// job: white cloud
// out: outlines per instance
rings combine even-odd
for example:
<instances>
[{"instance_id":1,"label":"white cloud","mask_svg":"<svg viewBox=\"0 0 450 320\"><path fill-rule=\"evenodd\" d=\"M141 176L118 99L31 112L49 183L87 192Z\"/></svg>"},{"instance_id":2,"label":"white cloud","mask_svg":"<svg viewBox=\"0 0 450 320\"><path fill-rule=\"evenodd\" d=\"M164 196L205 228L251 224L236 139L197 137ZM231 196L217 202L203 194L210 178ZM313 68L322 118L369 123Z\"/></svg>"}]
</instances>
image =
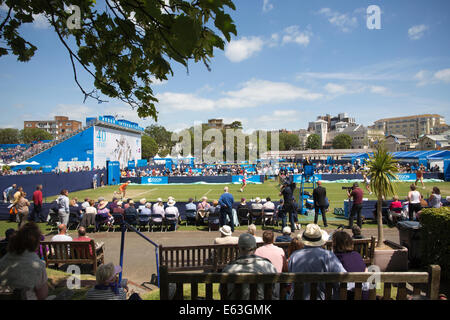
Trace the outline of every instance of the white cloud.
<instances>
[{"instance_id":1,"label":"white cloud","mask_svg":"<svg viewBox=\"0 0 450 320\"><path fill-rule=\"evenodd\" d=\"M336 96L336 95L351 94L357 94L365 92L369 92L375 94L387 95L389 92L388 88L382 86L370 85L364 85L360 83L339 84L333 83L327 83L324 88L330 94Z\"/></svg>"},{"instance_id":2,"label":"white cloud","mask_svg":"<svg viewBox=\"0 0 450 320\"><path fill-rule=\"evenodd\" d=\"M200 98L195 95L191 94L178 93L170 92L166 92L155 95L159 101L158 105L158 109L162 112L166 110L166 109L170 110L197 111L209 111L214 110L214 101L209 99Z\"/></svg>"},{"instance_id":3,"label":"white cloud","mask_svg":"<svg viewBox=\"0 0 450 320\"><path fill-rule=\"evenodd\" d=\"M230 61L235 62L240 62L251 57L255 53L261 50L263 47L264 41L259 37L252 37L248 38L244 37L239 40L232 40L225 48L225 55Z\"/></svg>"},{"instance_id":4,"label":"white cloud","mask_svg":"<svg viewBox=\"0 0 450 320\"><path fill-rule=\"evenodd\" d=\"M329 8L321 8L323 9L319 10L318 14L322 15L328 18L328 21L333 25L338 28L343 32L348 32L358 26L357 18L347 13L342 13L335 11L334 11Z\"/></svg>"},{"instance_id":5,"label":"white cloud","mask_svg":"<svg viewBox=\"0 0 450 320\"><path fill-rule=\"evenodd\" d=\"M325 86L325 90L329 92L329 93L336 94L343 94L347 92L347 88L345 86L336 84L334 83L329 83Z\"/></svg>"},{"instance_id":6,"label":"white cloud","mask_svg":"<svg viewBox=\"0 0 450 320\"><path fill-rule=\"evenodd\" d=\"M322 98L322 94L314 93L311 92L306 89L294 86L290 84L282 82L272 82L270 81L253 79L243 84L243 88L237 91L230 91L225 93L226 97L219 100L217 105L220 107L232 108L253 107L266 104L298 100L305 100L312 101Z\"/></svg>"},{"instance_id":7,"label":"white cloud","mask_svg":"<svg viewBox=\"0 0 450 320\"><path fill-rule=\"evenodd\" d=\"M261 123L272 124L275 122L293 122L297 121L298 112L295 110L276 110L271 114L263 115L255 119L257 123Z\"/></svg>"},{"instance_id":8,"label":"white cloud","mask_svg":"<svg viewBox=\"0 0 450 320\"><path fill-rule=\"evenodd\" d=\"M388 93L389 92L388 88L381 86L370 86L369 88L371 93L377 94L381 94L383 95Z\"/></svg>"},{"instance_id":9,"label":"white cloud","mask_svg":"<svg viewBox=\"0 0 450 320\"><path fill-rule=\"evenodd\" d=\"M273 4L270 3L270 0L264 0L263 3L263 12L267 12L273 9L274 8Z\"/></svg>"},{"instance_id":10,"label":"white cloud","mask_svg":"<svg viewBox=\"0 0 450 320\"><path fill-rule=\"evenodd\" d=\"M48 115L49 119L53 119L54 116L66 116L72 120L85 121L85 117L94 116L99 112L85 105L75 104L58 104Z\"/></svg>"},{"instance_id":11,"label":"white cloud","mask_svg":"<svg viewBox=\"0 0 450 320\"><path fill-rule=\"evenodd\" d=\"M37 29L46 29L50 27L50 24L48 20L44 14L34 14L32 15L34 20L33 23L33 27Z\"/></svg>"},{"instance_id":12,"label":"white cloud","mask_svg":"<svg viewBox=\"0 0 450 320\"><path fill-rule=\"evenodd\" d=\"M430 80L430 72L426 70L421 70L415 74L414 79L416 79L418 81L417 86L423 86L429 84Z\"/></svg>"},{"instance_id":13,"label":"white cloud","mask_svg":"<svg viewBox=\"0 0 450 320\"><path fill-rule=\"evenodd\" d=\"M305 46L309 45L311 33L312 32L306 31L301 32L299 26L294 25L294 26L287 27L284 31L284 35L282 39L282 44L291 43L296 43Z\"/></svg>"},{"instance_id":14,"label":"white cloud","mask_svg":"<svg viewBox=\"0 0 450 320\"><path fill-rule=\"evenodd\" d=\"M450 68L446 68L448 69L445 69L438 71L434 74L434 78L440 81L449 82L450 82Z\"/></svg>"},{"instance_id":15,"label":"white cloud","mask_svg":"<svg viewBox=\"0 0 450 320\"><path fill-rule=\"evenodd\" d=\"M423 25L417 25L412 27L408 29L408 35L410 39L415 40L422 38L426 30L428 30L428 26L421 24Z\"/></svg>"},{"instance_id":16,"label":"white cloud","mask_svg":"<svg viewBox=\"0 0 450 320\"><path fill-rule=\"evenodd\" d=\"M159 85L163 85L167 83L167 80L160 80L155 77L156 76L151 76L150 79L152 83L151 85L155 86Z\"/></svg>"}]
</instances>

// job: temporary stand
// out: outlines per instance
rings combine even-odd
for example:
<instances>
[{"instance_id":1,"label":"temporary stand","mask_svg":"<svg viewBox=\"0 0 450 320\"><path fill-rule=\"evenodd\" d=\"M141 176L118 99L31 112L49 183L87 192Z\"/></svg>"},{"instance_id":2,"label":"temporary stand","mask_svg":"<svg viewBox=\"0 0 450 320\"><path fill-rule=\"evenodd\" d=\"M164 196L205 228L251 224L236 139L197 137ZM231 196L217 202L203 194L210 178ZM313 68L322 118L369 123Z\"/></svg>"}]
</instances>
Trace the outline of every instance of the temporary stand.
<instances>
[{"instance_id":1,"label":"temporary stand","mask_svg":"<svg viewBox=\"0 0 450 320\"><path fill-rule=\"evenodd\" d=\"M300 186L299 190L299 202L298 200L299 205L300 213L303 214L304 204L304 191L309 189L313 190L315 189L317 185L316 180L314 176L314 167L311 165L305 165L304 168L301 178ZM312 183L312 186L308 187L305 184L308 183Z\"/></svg>"}]
</instances>

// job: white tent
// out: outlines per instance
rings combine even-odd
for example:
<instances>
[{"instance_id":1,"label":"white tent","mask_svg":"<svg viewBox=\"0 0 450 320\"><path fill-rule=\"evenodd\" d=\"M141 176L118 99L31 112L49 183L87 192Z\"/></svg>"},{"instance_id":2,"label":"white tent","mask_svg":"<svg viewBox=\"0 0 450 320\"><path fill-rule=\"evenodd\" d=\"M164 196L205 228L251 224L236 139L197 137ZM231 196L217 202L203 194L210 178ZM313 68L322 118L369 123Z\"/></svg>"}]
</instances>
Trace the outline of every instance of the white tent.
<instances>
[{"instance_id":1,"label":"white tent","mask_svg":"<svg viewBox=\"0 0 450 320\"><path fill-rule=\"evenodd\" d=\"M14 161L8 164L10 166L16 166L20 164Z\"/></svg>"},{"instance_id":2,"label":"white tent","mask_svg":"<svg viewBox=\"0 0 450 320\"><path fill-rule=\"evenodd\" d=\"M39 165L41 164L35 161L32 161L32 162L28 164L33 165Z\"/></svg>"},{"instance_id":3,"label":"white tent","mask_svg":"<svg viewBox=\"0 0 450 320\"><path fill-rule=\"evenodd\" d=\"M29 165L31 164L25 161L22 162L17 165Z\"/></svg>"}]
</instances>

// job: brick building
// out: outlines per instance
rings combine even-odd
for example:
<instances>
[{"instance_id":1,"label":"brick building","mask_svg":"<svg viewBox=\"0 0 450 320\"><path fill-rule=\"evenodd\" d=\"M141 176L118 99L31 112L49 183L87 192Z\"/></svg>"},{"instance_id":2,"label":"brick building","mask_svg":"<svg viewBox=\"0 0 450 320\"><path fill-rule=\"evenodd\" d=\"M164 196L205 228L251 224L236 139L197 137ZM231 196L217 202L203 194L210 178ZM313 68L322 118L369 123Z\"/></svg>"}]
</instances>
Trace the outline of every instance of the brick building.
<instances>
[{"instance_id":1,"label":"brick building","mask_svg":"<svg viewBox=\"0 0 450 320\"><path fill-rule=\"evenodd\" d=\"M55 116L53 120L28 121L24 121L24 129L37 128L45 130L54 136L57 141L63 136L67 134L70 134L82 128L82 123L79 121L71 120L67 117L63 116Z\"/></svg>"}]
</instances>

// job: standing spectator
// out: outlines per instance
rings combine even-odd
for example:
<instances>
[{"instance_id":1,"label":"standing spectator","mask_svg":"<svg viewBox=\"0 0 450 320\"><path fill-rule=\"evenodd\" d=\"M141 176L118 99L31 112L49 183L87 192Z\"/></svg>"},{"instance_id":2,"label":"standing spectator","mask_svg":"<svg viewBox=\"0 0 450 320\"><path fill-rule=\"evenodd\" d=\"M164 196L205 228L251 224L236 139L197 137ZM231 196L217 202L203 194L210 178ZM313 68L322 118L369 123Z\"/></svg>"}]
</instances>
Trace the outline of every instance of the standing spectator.
<instances>
[{"instance_id":1,"label":"standing spectator","mask_svg":"<svg viewBox=\"0 0 450 320\"><path fill-rule=\"evenodd\" d=\"M354 182L351 193L350 190L347 190L347 194L349 199L353 197L353 202L350 214L349 221L349 226L350 230L353 225L354 216L356 215L357 217L357 224L361 229L362 227L362 223L361 214L363 199L363 191L359 186L357 182Z\"/></svg>"},{"instance_id":2,"label":"standing spectator","mask_svg":"<svg viewBox=\"0 0 450 320\"><path fill-rule=\"evenodd\" d=\"M276 209L277 219L281 219L282 223L282 231L286 226L287 222L287 218L286 213L284 209L284 200L282 199L280 199L279 204Z\"/></svg>"},{"instance_id":3,"label":"standing spectator","mask_svg":"<svg viewBox=\"0 0 450 320\"><path fill-rule=\"evenodd\" d=\"M441 196L440 189L437 187L433 187L431 197L430 195L429 202L429 206L433 208L439 208L442 206L441 201Z\"/></svg>"},{"instance_id":4,"label":"standing spectator","mask_svg":"<svg viewBox=\"0 0 450 320\"><path fill-rule=\"evenodd\" d=\"M39 259L38 255L35 253L40 243L41 231L35 222L30 222L25 224L22 228L18 230L16 234L11 237L8 247L8 252L0 261L0 282L3 286L7 286L13 289L17 289L21 290L21 299L30 300L43 300L47 298L48 294L47 276L45 262Z\"/></svg>"},{"instance_id":5,"label":"standing spectator","mask_svg":"<svg viewBox=\"0 0 450 320\"><path fill-rule=\"evenodd\" d=\"M271 262L275 267L278 273L287 271L287 263L284 251L282 248L278 247L273 244L274 240L274 234L272 230L265 230L263 233L263 239L264 245L260 247L255 251L255 255L265 258L271 261Z\"/></svg>"},{"instance_id":6,"label":"standing spectator","mask_svg":"<svg viewBox=\"0 0 450 320\"><path fill-rule=\"evenodd\" d=\"M15 206L21 195L23 191L23 187L19 186L16 190L13 196L13 206Z\"/></svg>"},{"instance_id":7,"label":"standing spectator","mask_svg":"<svg viewBox=\"0 0 450 320\"><path fill-rule=\"evenodd\" d=\"M98 177L97 173L94 173L92 180L93 185L93 189L96 189L97 187Z\"/></svg>"},{"instance_id":8,"label":"standing spectator","mask_svg":"<svg viewBox=\"0 0 450 320\"><path fill-rule=\"evenodd\" d=\"M60 224L58 227L58 234L52 237L51 241L72 241L72 239L71 237L67 235L67 228L65 224Z\"/></svg>"},{"instance_id":9,"label":"standing spectator","mask_svg":"<svg viewBox=\"0 0 450 320\"><path fill-rule=\"evenodd\" d=\"M409 193L408 194L409 205L408 206L409 219L410 221L414 220L414 213L418 214L417 213L421 210L422 210L421 201L421 194L416 190L416 186L415 184L411 184Z\"/></svg>"},{"instance_id":10,"label":"standing spectator","mask_svg":"<svg viewBox=\"0 0 450 320\"><path fill-rule=\"evenodd\" d=\"M3 191L3 193L4 203L11 202L14 194L17 187L17 185L16 184L12 184L14 185L10 186Z\"/></svg>"},{"instance_id":11,"label":"standing spectator","mask_svg":"<svg viewBox=\"0 0 450 320\"><path fill-rule=\"evenodd\" d=\"M228 215L230 226L233 233L234 231L234 221L233 216L232 207L234 203L234 199L231 193L229 193L229 188L225 186L224 191L224 192L219 199L220 209L220 226L222 226L226 224L226 218Z\"/></svg>"},{"instance_id":12,"label":"standing spectator","mask_svg":"<svg viewBox=\"0 0 450 320\"><path fill-rule=\"evenodd\" d=\"M333 251L347 272L366 272L367 270L366 265L362 257L358 252L354 251L352 238L347 232L343 231L336 231L333 235L332 239L333 241ZM348 300L353 300L354 296L354 284L348 284ZM362 296L364 300L368 300L368 293L367 289L362 291Z\"/></svg>"},{"instance_id":13,"label":"standing spectator","mask_svg":"<svg viewBox=\"0 0 450 320\"><path fill-rule=\"evenodd\" d=\"M29 212L29 208L30 204L28 200L26 198L26 194L25 192L21 192L18 198L17 202L15 206L17 210L18 220L19 225L18 226L19 229L24 225L27 223Z\"/></svg>"},{"instance_id":14,"label":"standing spectator","mask_svg":"<svg viewBox=\"0 0 450 320\"><path fill-rule=\"evenodd\" d=\"M295 251L290 257L288 268L289 272L297 273L308 272L347 272L333 252L322 248L328 239L328 234L324 233L317 224L308 224L302 235L302 240L304 244L304 249ZM317 290L317 300L325 300L325 283L319 283ZM303 297L304 300L309 300L310 296L310 285L305 285L303 292L304 296Z\"/></svg>"},{"instance_id":15,"label":"standing spectator","mask_svg":"<svg viewBox=\"0 0 450 320\"><path fill-rule=\"evenodd\" d=\"M295 222L294 214L295 216L297 213L294 207L293 200L293 191L288 181L284 181L280 191L280 196L282 195L284 199L284 205L283 207L285 214L289 216L292 231L297 229Z\"/></svg>"},{"instance_id":16,"label":"standing spectator","mask_svg":"<svg viewBox=\"0 0 450 320\"><path fill-rule=\"evenodd\" d=\"M221 237L217 238L214 240L214 244L237 244L238 242L238 237L232 236L232 232L230 226L226 225L225 225L218 229L221 235Z\"/></svg>"},{"instance_id":17,"label":"standing spectator","mask_svg":"<svg viewBox=\"0 0 450 320\"><path fill-rule=\"evenodd\" d=\"M313 191L313 196L315 213L314 222L316 225L318 221L319 209L321 213L324 226L324 227L328 227L326 216L327 205L326 196L326 188L322 187L322 181L318 181L317 183L318 187L316 187Z\"/></svg>"},{"instance_id":18,"label":"standing spectator","mask_svg":"<svg viewBox=\"0 0 450 320\"><path fill-rule=\"evenodd\" d=\"M255 238L249 234L244 233L240 235L239 239L238 239L239 255L238 259L225 266L222 272L227 273L277 273L277 271L273 264L267 259L255 255L256 243ZM250 290L248 284L243 284L241 288L242 294L241 298L236 296L235 288L233 284L228 284L227 290L228 294L227 299L233 300L237 299L248 300L250 299ZM257 284L257 300L264 300L264 284ZM276 299L278 298L278 290L276 290L277 286L273 286L273 293L272 297Z\"/></svg>"},{"instance_id":19,"label":"standing spectator","mask_svg":"<svg viewBox=\"0 0 450 320\"><path fill-rule=\"evenodd\" d=\"M277 237L275 241L276 242L290 242L292 241L291 234L291 228L287 226L283 228L282 233L283 233L282 235Z\"/></svg>"},{"instance_id":20,"label":"standing spectator","mask_svg":"<svg viewBox=\"0 0 450 320\"><path fill-rule=\"evenodd\" d=\"M67 224L69 220L70 212L70 207L69 209L70 204L69 200L68 195L69 194L67 189L63 189L60 194L56 201L58 206L58 210L59 222L61 224L67 225Z\"/></svg>"}]
</instances>

